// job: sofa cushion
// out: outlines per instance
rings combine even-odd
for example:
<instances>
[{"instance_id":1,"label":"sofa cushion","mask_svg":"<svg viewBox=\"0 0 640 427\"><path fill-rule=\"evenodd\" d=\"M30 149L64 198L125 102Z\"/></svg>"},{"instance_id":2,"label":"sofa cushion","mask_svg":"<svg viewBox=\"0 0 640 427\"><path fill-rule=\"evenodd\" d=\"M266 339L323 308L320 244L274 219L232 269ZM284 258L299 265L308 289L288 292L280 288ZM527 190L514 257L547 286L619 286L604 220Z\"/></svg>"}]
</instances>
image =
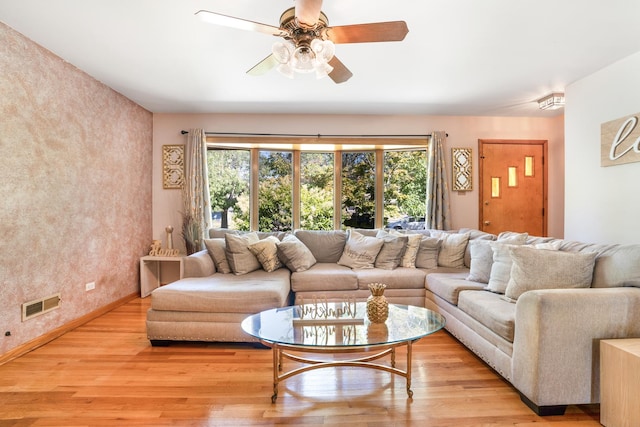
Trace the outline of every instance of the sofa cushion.
<instances>
[{"instance_id":1,"label":"sofa cushion","mask_svg":"<svg viewBox=\"0 0 640 427\"><path fill-rule=\"evenodd\" d=\"M248 248L251 252L258 260L265 271L270 272L282 267L282 264L279 259L277 253L277 244L279 243L279 239L274 236L269 236L254 243L249 244Z\"/></svg>"},{"instance_id":2,"label":"sofa cushion","mask_svg":"<svg viewBox=\"0 0 640 427\"><path fill-rule=\"evenodd\" d=\"M445 267L461 268L465 267L464 261L465 251L470 237L470 233L451 233L435 230L430 232L433 237L437 237L442 241L438 256L438 265Z\"/></svg>"},{"instance_id":3,"label":"sofa cushion","mask_svg":"<svg viewBox=\"0 0 640 427\"><path fill-rule=\"evenodd\" d=\"M539 289L584 288L590 287L592 281L594 265L596 256L596 252L572 253L521 246L515 246L510 248L512 263L511 275L505 293L506 297L515 300L526 291Z\"/></svg>"},{"instance_id":4,"label":"sofa cushion","mask_svg":"<svg viewBox=\"0 0 640 427\"><path fill-rule=\"evenodd\" d=\"M319 296L324 291L350 291L357 290L358 286L358 281L356 273L351 268L333 263L316 263L307 270L295 272L291 274L291 287L294 292L303 292L318 291Z\"/></svg>"},{"instance_id":5,"label":"sofa cushion","mask_svg":"<svg viewBox=\"0 0 640 427\"><path fill-rule=\"evenodd\" d=\"M470 271L467 280L488 284L493 263L493 251L489 243L489 240L473 240L469 242L470 256Z\"/></svg>"},{"instance_id":6,"label":"sofa cushion","mask_svg":"<svg viewBox=\"0 0 640 427\"><path fill-rule=\"evenodd\" d=\"M205 245L213 261L217 271L224 274L228 274L232 272L226 257L226 244L224 238L214 238L212 239L204 239Z\"/></svg>"},{"instance_id":7,"label":"sofa cushion","mask_svg":"<svg viewBox=\"0 0 640 427\"><path fill-rule=\"evenodd\" d=\"M317 262L326 263L337 263L341 256L347 239L347 235L345 231L339 230L324 231L316 230L296 230L294 234L312 253Z\"/></svg>"},{"instance_id":8,"label":"sofa cushion","mask_svg":"<svg viewBox=\"0 0 640 427\"><path fill-rule=\"evenodd\" d=\"M426 236L421 239L415 261L415 266L418 268L433 269L438 267L438 257L441 245L441 240L435 237L426 237Z\"/></svg>"},{"instance_id":9,"label":"sofa cushion","mask_svg":"<svg viewBox=\"0 0 640 427\"><path fill-rule=\"evenodd\" d=\"M387 289L423 289L425 286L425 281L426 271L414 268L399 267L393 270L389 270L376 268L372 269L358 269L354 270L357 276L359 289L368 289L368 284L373 283L383 283L387 285Z\"/></svg>"},{"instance_id":10,"label":"sofa cushion","mask_svg":"<svg viewBox=\"0 0 640 427\"><path fill-rule=\"evenodd\" d=\"M339 265L343 265L352 268L373 268L376 258L384 244L384 240L369 236L365 236L355 231L350 230L348 239L345 245L343 253L338 262Z\"/></svg>"},{"instance_id":11,"label":"sofa cushion","mask_svg":"<svg viewBox=\"0 0 640 427\"><path fill-rule=\"evenodd\" d=\"M378 230L376 237L383 240L383 245L375 260L374 266L377 268L392 270L399 266L405 251L408 241L408 237L393 235L383 230Z\"/></svg>"},{"instance_id":12,"label":"sofa cushion","mask_svg":"<svg viewBox=\"0 0 640 427\"><path fill-rule=\"evenodd\" d=\"M225 237L226 250L225 251L228 263L233 273L237 275L243 275L261 268L261 264L252 252L248 248L249 245L259 241L258 233L249 233L241 235L235 235L228 233Z\"/></svg>"},{"instance_id":13,"label":"sofa cushion","mask_svg":"<svg viewBox=\"0 0 640 427\"><path fill-rule=\"evenodd\" d=\"M426 288L433 293L441 298L454 305L458 305L458 300L460 292L466 290L475 290L482 291L485 286L481 283L473 282L466 280L468 273L469 272L465 271L464 272L448 273L431 273L426 276Z\"/></svg>"},{"instance_id":14,"label":"sofa cushion","mask_svg":"<svg viewBox=\"0 0 640 427\"><path fill-rule=\"evenodd\" d=\"M264 310L287 305L290 291L290 272L286 269L280 269L270 273L260 270L242 275L226 275L216 274L206 277L190 278L182 279L154 290L151 295L151 308L155 310L161 310L185 312L200 312L241 313L252 314Z\"/></svg>"},{"instance_id":15,"label":"sofa cushion","mask_svg":"<svg viewBox=\"0 0 640 427\"><path fill-rule=\"evenodd\" d=\"M500 294L484 291L461 291L458 300L458 308L498 335L510 342L514 341L515 320L516 306L502 299Z\"/></svg>"},{"instance_id":16,"label":"sofa cushion","mask_svg":"<svg viewBox=\"0 0 640 427\"><path fill-rule=\"evenodd\" d=\"M479 230L467 228L461 228L457 231L460 233L470 233L469 242L477 240L496 240L497 236L496 235ZM471 263L470 246L468 244L465 250L464 262L466 267L470 269Z\"/></svg>"},{"instance_id":17,"label":"sofa cushion","mask_svg":"<svg viewBox=\"0 0 640 427\"><path fill-rule=\"evenodd\" d=\"M512 263L511 255L509 248L515 245L507 243L493 241L489 243L492 249L493 255L493 260L489 280L486 289L494 293L504 294L509 281Z\"/></svg>"},{"instance_id":18,"label":"sofa cushion","mask_svg":"<svg viewBox=\"0 0 640 427\"><path fill-rule=\"evenodd\" d=\"M277 251L279 259L293 272L297 272L307 270L316 263L316 259L307 246L294 235L287 235L277 245Z\"/></svg>"},{"instance_id":19,"label":"sofa cushion","mask_svg":"<svg viewBox=\"0 0 640 427\"><path fill-rule=\"evenodd\" d=\"M403 255L400 263L400 267L415 268L415 261L423 235L419 234L407 234L401 233L395 230L390 230L390 234L400 236L406 236L408 240L407 239L407 244Z\"/></svg>"}]
</instances>

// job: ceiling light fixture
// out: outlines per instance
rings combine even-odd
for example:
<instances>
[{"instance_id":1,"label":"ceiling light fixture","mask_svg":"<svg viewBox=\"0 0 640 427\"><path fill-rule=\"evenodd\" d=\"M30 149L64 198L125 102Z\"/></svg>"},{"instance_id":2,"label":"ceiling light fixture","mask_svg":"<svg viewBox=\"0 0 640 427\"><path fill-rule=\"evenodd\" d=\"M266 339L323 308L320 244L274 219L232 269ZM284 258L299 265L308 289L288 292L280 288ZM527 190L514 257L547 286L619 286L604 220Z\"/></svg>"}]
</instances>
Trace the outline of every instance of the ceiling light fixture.
<instances>
[{"instance_id":1,"label":"ceiling light fixture","mask_svg":"<svg viewBox=\"0 0 640 427\"><path fill-rule=\"evenodd\" d=\"M276 69L287 78L294 78L295 73L305 74L315 72L317 79L323 78L333 71L333 67L329 64L335 53L335 46L332 41L323 39L322 30L326 28L328 24L327 16L320 12L317 21L313 26L303 23L296 17L293 8L284 12L280 19L282 28L289 29L290 37L285 37L285 41L273 43L272 52L279 64Z\"/></svg>"},{"instance_id":2,"label":"ceiling light fixture","mask_svg":"<svg viewBox=\"0 0 640 427\"><path fill-rule=\"evenodd\" d=\"M545 110L553 110L558 109L564 107L565 103L565 98L564 93L555 92L557 93L552 93L538 100L538 105L540 109Z\"/></svg>"}]
</instances>

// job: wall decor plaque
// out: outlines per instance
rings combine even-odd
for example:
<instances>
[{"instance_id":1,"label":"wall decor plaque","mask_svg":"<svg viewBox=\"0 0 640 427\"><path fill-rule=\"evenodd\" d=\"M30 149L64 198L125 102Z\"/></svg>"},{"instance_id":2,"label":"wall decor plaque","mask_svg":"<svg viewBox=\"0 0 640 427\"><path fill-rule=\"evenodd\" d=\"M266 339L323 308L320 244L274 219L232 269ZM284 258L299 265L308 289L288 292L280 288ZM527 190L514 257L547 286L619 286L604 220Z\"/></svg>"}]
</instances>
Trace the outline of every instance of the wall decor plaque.
<instances>
[{"instance_id":1,"label":"wall decor plaque","mask_svg":"<svg viewBox=\"0 0 640 427\"><path fill-rule=\"evenodd\" d=\"M452 148L452 181L453 191L471 191L473 187L472 186L472 148Z\"/></svg>"},{"instance_id":2,"label":"wall decor plaque","mask_svg":"<svg viewBox=\"0 0 640 427\"><path fill-rule=\"evenodd\" d=\"M640 126L639 124L640 112L629 116L604 123L601 126L601 166L612 166L635 162L640 162Z\"/></svg>"},{"instance_id":3,"label":"wall decor plaque","mask_svg":"<svg viewBox=\"0 0 640 427\"><path fill-rule=\"evenodd\" d=\"M163 189L178 189L182 188L184 181L184 145L163 145L162 157L163 161Z\"/></svg>"}]
</instances>

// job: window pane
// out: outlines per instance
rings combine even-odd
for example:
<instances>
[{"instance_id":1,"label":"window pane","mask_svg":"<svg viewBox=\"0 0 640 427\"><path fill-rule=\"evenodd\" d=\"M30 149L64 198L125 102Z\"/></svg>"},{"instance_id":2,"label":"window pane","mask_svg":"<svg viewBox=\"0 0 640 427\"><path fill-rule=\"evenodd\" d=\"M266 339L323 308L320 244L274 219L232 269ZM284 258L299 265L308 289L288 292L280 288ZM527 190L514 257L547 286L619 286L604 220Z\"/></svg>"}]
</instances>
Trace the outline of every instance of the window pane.
<instances>
[{"instance_id":1,"label":"window pane","mask_svg":"<svg viewBox=\"0 0 640 427\"><path fill-rule=\"evenodd\" d=\"M325 153L303 152L300 156L301 185L300 192L301 205L300 226L302 229L313 230L334 230L334 153Z\"/></svg>"},{"instance_id":2,"label":"window pane","mask_svg":"<svg viewBox=\"0 0 640 427\"><path fill-rule=\"evenodd\" d=\"M288 231L292 229L292 152L259 151L259 179L258 202L259 209L258 216L258 231Z\"/></svg>"},{"instance_id":3,"label":"window pane","mask_svg":"<svg viewBox=\"0 0 640 427\"><path fill-rule=\"evenodd\" d=\"M517 187L517 168L512 166L508 168L508 187Z\"/></svg>"},{"instance_id":4,"label":"window pane","mask_svg":"<svg viewBox=\"0 0 640 427\"><path fill-rule=\"evenodd\" d=\"M211 210L213 227L219 227L243 230L249 230L249 198L250 176L250 151L244 150L209 149L207 153Z\"/></svg>"},{"instance_id":5,"label":"window pane","mask_svg":"<svg viewBox=\"0 0 640 427\"><path fill-rule=\"evenodd\" d=\"M500 198L500 177L492 177L491 180L491 197L494 198Z\"/></svg>"},{"instance_id":6,"label":"window pane","mask_svg":"<svg viewBox=\"0 0 640 427\"><path fill-rule=\"evenodd\" d=\"M534 175L534 157L532 156L525 156L525 169L524 176L529 177L533 177Z\"/></svg>"},{"instance_id":7,"label":"window pane","mask_svg":"<svg viewBox=\"0 0 640 427\"><path fill-rule=\"evenodd\" d=\"M384 163L384 210L385 226L398 229L424 229L425 225L424 221L426 209L426 150L415 150L411 151L391 151L385 152Z\"/></svg>"},{"instance_id":8,"label":"window pane","mask_svg":"<svg viewBox=\"0 0 640 427\"><path fill-rule=\"evenodd\" d=\"M375 222L375 152L348 152L342 154L342 217L341 219L343 228L349 227L358 228L366 228L373 229Z\"/></svg>"}]
</instances>

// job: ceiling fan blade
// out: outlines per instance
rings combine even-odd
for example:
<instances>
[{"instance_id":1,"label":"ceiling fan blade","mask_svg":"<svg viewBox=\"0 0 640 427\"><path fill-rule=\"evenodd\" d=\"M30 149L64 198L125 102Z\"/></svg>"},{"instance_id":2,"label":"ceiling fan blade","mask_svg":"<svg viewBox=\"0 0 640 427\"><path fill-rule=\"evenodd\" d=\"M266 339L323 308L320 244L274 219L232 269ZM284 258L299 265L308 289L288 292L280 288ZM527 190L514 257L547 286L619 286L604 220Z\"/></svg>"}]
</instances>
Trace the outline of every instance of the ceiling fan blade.
<instances>
[{"instance_id":1,"label":"ceiling fan blade","mask_svg":"<svg viewBox=\"0 0 640 427\"><path fill-rule=\"evenodd\" d=\"M403 40L408 32L408 28L405 21L391 21L385 22L349 25L333 27L329 27L324 30L325 37L335 43L356 43L375 42L398 41Z\"/></svg>"},{"instance_id":2,"label":"ceiling fan blade","mask_svg":"<svg viewBox=\"0 0 640 427\"><path fill-rule=\"evenodd\" d=\"M337 84L345 82L350 79L353 75L351 71L339 60L335 56L327 63L334 68L333 69L332 72L327 75Z\"/></svg>"},{"instance_id":3,"label":"ceiling fan blade","mask_svg":"<svg viewBox=\"0 0 640 427\"><path fill-rule=\"evenodd\" d=\"M247 74L254 76L259 76L265 74L272 69L278 65L279 63L273 54L271 54L265 58L247 71Z\"/></svg>"},{"instance_id":4,"label":"ceiling fan blade","mask_svg":"<svg viewBox=\"0 0 640 427\"><path fill-rule=\"evenodd\" d=\"M204 10L200 10L194 14L206 22L243 30L259 32L271 35L283 37L288 35L288 32L278 27L273 26L252 21L220 14Z\"/></svg>"},{"instance_id":5,"label":"ceiling fan blade","mask_svg":"<svg viewBox=\"0 0 640 427\"><path fill-rule=\"evenodd\" d=\"M317 22L320 15L322 4L322 0L295 0L295 16L298 22L302 27L313 28Z\"/></svg>"}]
</instances>

